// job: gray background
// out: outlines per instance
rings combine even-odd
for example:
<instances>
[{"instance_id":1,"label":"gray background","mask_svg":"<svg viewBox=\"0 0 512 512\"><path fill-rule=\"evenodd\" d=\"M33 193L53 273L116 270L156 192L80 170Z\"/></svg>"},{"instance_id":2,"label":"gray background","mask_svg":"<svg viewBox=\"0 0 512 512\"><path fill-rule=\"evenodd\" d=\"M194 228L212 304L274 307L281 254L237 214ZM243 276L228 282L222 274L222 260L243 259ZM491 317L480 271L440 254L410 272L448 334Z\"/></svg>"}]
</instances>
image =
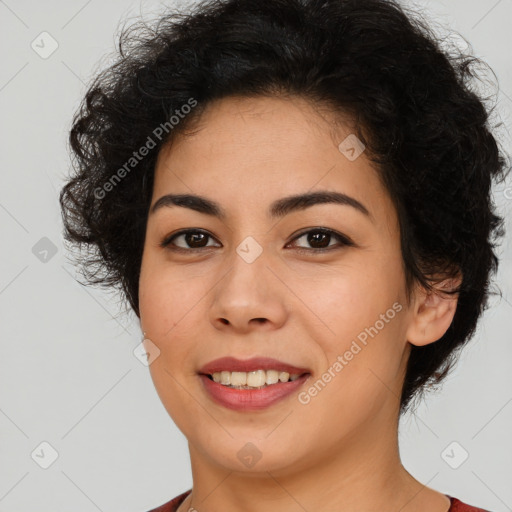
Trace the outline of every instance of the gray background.
<instances>
[{"instance_id":1,"label":"gray background","mask_svg":"<svg viewBox=\"0 0 512 512\"><path fill-rule=\"evenodd\" d=\"M132 354L141 337L137 317L120 313L117 297L96 289L79 286L62 242L58 193L69 166L67 135L71 118L93 74L109 62L105 55L112 51L119 21L141 15L152 17L165 3L112 0L40 1L0 0L0 49L1 168L0 213L2 248L0 282L1 346L0 369L0 511L68 511L72 502L75 512L104 511L143 512L166 501L192 486L186 440L173 424L157 397L147 368ZM465 350L456 370L445 383L441 394L431 394L418 410L402 420L400 434L402 461L412 474L426 485L497 512L512 511L512 390L510 318L512 314L512 250L510 233L501 248L502 262L497 281L504 299L493 298L475 338ZM460 32L472 45L477 56L484 58L498 75L497 110L504 124L499 134L502 145L511 153L512 72L511 57L512 0L423 0L416 3L433 20ZM507 193L503 184L494 193L502 213L511 218L512 188ZM40 56L54 45L44 30L59 44L57 50L45 59ZM51 463L52 449L41 442L49 443L59 456L46 470L40 466ZM30 47L35 39L39 53ZM461 464L465 451L470 456Z\"/></svg>"}]
</instances>

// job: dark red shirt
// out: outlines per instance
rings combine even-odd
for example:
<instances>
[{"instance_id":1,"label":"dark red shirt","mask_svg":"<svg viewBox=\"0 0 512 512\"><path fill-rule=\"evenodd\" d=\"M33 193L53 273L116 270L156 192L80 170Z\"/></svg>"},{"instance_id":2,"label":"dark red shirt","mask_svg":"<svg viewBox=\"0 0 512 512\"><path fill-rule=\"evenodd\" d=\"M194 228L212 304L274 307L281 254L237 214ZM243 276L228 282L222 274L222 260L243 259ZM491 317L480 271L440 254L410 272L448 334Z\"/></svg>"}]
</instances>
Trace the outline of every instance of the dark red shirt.
<instances>
[{"instance_id":1,"label":"dark red shirt","mask_svg":"<svg viewBox=\"0 0 512 512\"><path fill-rule=\"evenodd\" d=\"M189 490L174 498L168 502L148 512L175 512L179 506L191 492L191 490ZM448 512L490 512L483 509L471 506L466 504L455 498L448 496L451 502L451 506Z\"/></svg>"}]
</instances>

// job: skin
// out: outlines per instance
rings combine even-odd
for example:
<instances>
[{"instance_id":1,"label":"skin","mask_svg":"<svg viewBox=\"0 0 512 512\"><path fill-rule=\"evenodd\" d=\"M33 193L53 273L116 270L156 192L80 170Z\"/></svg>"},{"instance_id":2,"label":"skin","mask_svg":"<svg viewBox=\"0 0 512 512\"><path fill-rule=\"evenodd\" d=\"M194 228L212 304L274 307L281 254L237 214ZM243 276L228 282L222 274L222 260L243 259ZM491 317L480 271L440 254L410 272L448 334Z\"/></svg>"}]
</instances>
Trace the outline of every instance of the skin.
<instances>
[{"instance_id":1,"label":"skin","mask_svg":"<svg viewBox=\"0 0 512 512\"><path fill-rule=\"evenodd\" d=\"M192 193L217 201L226 212L225 220L180 206L162 207L148 217L140 280L140 321L146 336L161 352L150 366L151 377L164 407L188 440L193 478L193 491L179 509L205 511L313 510L317 511L446 512L450 505L447 497L415 480L400 463L398 444L399 397L411 344L423 345L437 341L450 325L456 308L456 298L425 294L418 286L413 291L411 302L407 305L396 210L365 152L351 162L337 147L353 131L348 121L333 128L335 121L303 98L229 98L209 104L194 134L182 136L161 150L156 167L152 206L164 194ZM299 402L295 394L261 412L232 411L214 403L204 390L197 372L208 361L228 355L243 359L266 355L311 370L311 378L299 391L309 388L343 354L362 331L376 323L397 302L403 307L307 405ZM323 204L292 212L278 220L266 216L271 202L284 196L320 190L336 191L354 197L368 209L370 217L349 205ZM158 245L166 236L186 228L199 228L210 233L199 252L192 252L183 235L173 242L190 253L179 253ZM323 253L299 231L320 227L333 230L352 240L353 246L342 246L335 237L326 238L331 250ZM250 264L237 254L236 247L249 235L262 247L262 254ZM249 442L255 445L262 456L252 468L243 465L236 454ZM299 248L311 249L309 253L299 253Z\"/></svg>"}]
</instances>

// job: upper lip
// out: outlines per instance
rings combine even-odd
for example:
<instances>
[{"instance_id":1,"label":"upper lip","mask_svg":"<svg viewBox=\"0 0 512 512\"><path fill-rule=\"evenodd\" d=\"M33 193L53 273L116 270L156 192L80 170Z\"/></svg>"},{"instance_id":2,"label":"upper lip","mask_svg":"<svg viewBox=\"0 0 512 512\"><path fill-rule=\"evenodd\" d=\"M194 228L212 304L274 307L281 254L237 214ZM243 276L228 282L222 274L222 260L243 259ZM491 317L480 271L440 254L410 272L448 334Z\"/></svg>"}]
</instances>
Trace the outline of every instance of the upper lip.
<instances>
[{"instance_id":1,"label":"upper lip","mask_svg":"<svg viewBox=\"0 0 512 512\"><path fill-rule=\"evenodd\" d=\"M291 375L296 374L300 375L304 373L309 373L308 368L300 368L272 358L264 357L256 357L245 360L240 360L233 357L223 357L209 362L200 369L198 373L209 375L214 373L223 371L240 372L249 372L259 370L275 370L289 373Z\"/></svg>"}]
</instances>

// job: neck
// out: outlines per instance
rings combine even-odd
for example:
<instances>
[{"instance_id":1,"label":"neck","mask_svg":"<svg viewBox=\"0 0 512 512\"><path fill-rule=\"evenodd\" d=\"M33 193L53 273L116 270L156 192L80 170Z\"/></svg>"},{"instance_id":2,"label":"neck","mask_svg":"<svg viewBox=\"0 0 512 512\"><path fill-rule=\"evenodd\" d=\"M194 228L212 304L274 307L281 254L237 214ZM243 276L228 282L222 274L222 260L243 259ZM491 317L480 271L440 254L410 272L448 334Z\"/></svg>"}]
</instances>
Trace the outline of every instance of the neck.
<instances>
[{"instance_id":1,"label":"neck","mask_svg":"<svg viewBox=\"0 0 512 512\"><path fill-rule=\"evenodd\" d=\"M368 430L375 430L375 425L363 426L348 439L344 438L341 446L331 447L324 453L315 453L315 460L296 461L292 464L270 469L264 467L263 458L253 469L243 472L221 467L189 444L193 479L193 491L180 508L180 512L193 509L199 512L222 510L226 512L240 511L257 512L267 508L277 509L283 512L295 512L299 510L336 510L340 512L352 512L356 510L378 510L382 512L447 512L450 504L447 497L426 487L412 477L401 464L398 447L397 422L380 422L380 431L369 434Z\"/></svg>"}]
</instances>

